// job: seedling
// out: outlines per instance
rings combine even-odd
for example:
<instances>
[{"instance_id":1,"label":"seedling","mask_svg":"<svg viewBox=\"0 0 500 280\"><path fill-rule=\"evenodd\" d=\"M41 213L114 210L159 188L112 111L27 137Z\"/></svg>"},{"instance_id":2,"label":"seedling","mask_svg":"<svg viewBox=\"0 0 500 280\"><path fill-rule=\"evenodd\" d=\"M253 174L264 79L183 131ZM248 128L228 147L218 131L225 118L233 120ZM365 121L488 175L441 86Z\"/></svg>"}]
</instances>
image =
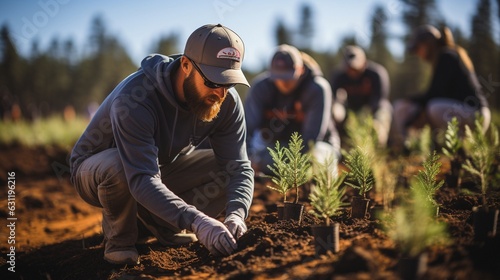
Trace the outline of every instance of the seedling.
<instances>
[{"instance_id":1,"label":"seedling","mask_svg":"<svg viewBox=\"0 0 500 280\"><path fill-rule=\"evenodd\" d=\"M268 167L274 174L271 179L278 187L267 186L270 188L283 194L284 198L284 202L286 202L286 194L290 189L295 188L296 190L296 194L295 203L298 203L299 197L299 187L308 182L310 178L310 174L309 170L311 166L310 159L310 154L306 153L301 153L304 147L302 137L295 131L291 136L287 147L283 147L277 142L274 150L268 147L268 149L273 160L273 166L268 165Z\"/></svg>"},{"instance_id":2,"label":"seedling","mask_svg":"<svg viewBox=\"0 0 500 280\"><path fill-rule=\"evenodd\" d=\"M314 180L316 184L313 187L309 196L310 203L313 208L310 212L311 213L319 218L324 219L326 226L330 226L330 217L337 215L340 208L347 204L342 202L342 198L345 193L345 187L340 188L346 176L345 172L340 175L334 174L333 170L335 170L334 165L336 161L331 157L323 163L316 163L315 166Z\"/></svg>"},{"instance_id":3,"label":"seedling","mask_svg":"<svg viewBox=\"0 0 500 280\"><path fill-rule=\"evenodd\" d=\"M413 154L424 155L431 153L431 148L433 144L431 127L429 125L425 125L418 133L411 133L405 143L405 145Z\"/></svg>"},{"instance_id":4,"label":"seedling","mask_svg":"<svg viewBox=\"0 0 500 280\"><path fill-rule=\"evenodd\" d=\"M269 188L282 194L283 198L283 203L287 201L287 194L289 190L293 187L287 182L286 178L288 177L287 172L289 171L287 167L287 163L285 157L285 147L280 145L279 140L275 144L275 149L268 148L268 149L273 160L273 166L267 166L275 175L270 177L275 186L269 185L265 185Z\"/></svg>"},{"instance_id":5,"label":"seedling","mask_svg":"<svg viewBox=\"0 0 500 280\"><path fill-rule=\"evenodd\" d=\"M452 121L448 122L447 128L445 134L445 138L444 145L442 149L443 154L447 156L450 160L450 171L447 178L448 185L455 186L459 185L460 179L461 167L464 155L463 152L463 144L460 133L459 123L457 118L453 116Z\"/></svg>"},{"instance_id":6,"label":"seedling","mask_svg":"<svg viewBox=\"0 0 500 280\"><path fill-rule=\"evenodd\" d=\"M492 125L489 131L490 133L488 138L483 132L482 117L477 117L475 121L474 131L467 124L465 127L465 144L469 158L465 162L462 166L464 170L470 173L478 182L481 188L482 201L484 209L487 209L487 200L486 196L488 189L488 176L493 166L495 155L498 151L499 143L499 135L496 126Z\"/></svg>"},{"instance_id":7,"label":"seedling","mask_svg":"<svg viewBox=\"0 0 500 280\"><path fill-rule=\"evenodd\" d=\"M355 147L349 153L345 154L345 164L348 169L347 176L346 184L358 190L359 195L366 200L366 193L371 190L375 183L373 170L371 166L372 162L371 158L366 151L359 146Z\"/></svg>"},{"instance_id":8,"label":"seedling","mask_svg":"<svg viewBox=\"0 0 500 280\"><path fill-rule=\"evenodd\" d=\"M424 170L420 170L416 176L417 181L415 185L414 183L411 187L420 189L430 203L436 207L440 205L435 201L434 196L436 192L445 182L442 180L438 182L436 178L440 171L441 164L439 161L439 157L435 151L429 155L423 163Z\"/></svg>"},{"instance_id":9,"label":"seedling","mask_svg":"<svg viewBox=\"0 0 500 280\"><path fill-rule=\"evenodd\" d=\"M452 160L459 160L459 152L462 147L462 142L460 138L459 131L459 123L457 118L453 116L452 121L448 122L447 128L445 134L445 144L442 150L443 154L447 156Z\"/></svg>"},{"instance_id":10,"label":"seedling","mask_svg":"<svg viewBox=\"0 0 500 280\"><path fill-rule=\"evenodd\" d=\"M403 256L410 257L416 257L428 247L437 243L442 243L444 244L448 242L448 237L446 225L436 220L434 214L432 205L427 198L427 196L419 187L412 187L409 200L404 201L402 205L394 209L393 216L386 214L382 218L385 223L387 232L389 236L396 244Z\"/></svg>"},{"instance_id":11,"label":"seedling","mask_svg":"<svg viewBox=\"0 0 500 280\"><path fill-rule=\"evenodd\" d=\"M348 111L348 115L346 129L346 133L349 139L349 143L351 147L361 147L370 155L375 156L380 149L378 147L378 138L376 130L374 129L373 118L372 114L369 112L361 112L357 114L352 111Z\"/></svg>"}]
</instances>

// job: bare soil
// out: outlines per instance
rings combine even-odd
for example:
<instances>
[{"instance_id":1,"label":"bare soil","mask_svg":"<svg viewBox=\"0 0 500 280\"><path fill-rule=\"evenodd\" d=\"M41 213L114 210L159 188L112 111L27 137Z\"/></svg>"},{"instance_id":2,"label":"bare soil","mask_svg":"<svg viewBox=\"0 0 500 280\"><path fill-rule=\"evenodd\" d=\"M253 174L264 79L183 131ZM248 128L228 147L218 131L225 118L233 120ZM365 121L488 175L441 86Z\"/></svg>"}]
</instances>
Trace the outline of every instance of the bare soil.
<instances>
[{"instance_id":1,"label":"bare soil","mask_svg":"<svg viewBox=\"0 0 500 280\"><path fill-rule=\"evenodd\" d=\"M334 221L340 223L340 253L315 256L311 227L321 222L307 212L311 207L306 203L306 213L301 224L291 221L278 221L276 211L276 203L282 198L261 183L256 183L253 205L247 223L249 230L238 242L239 248L233 255L226 257L214 257L198 242L179 247L163 246L153 240L146 244L137 245L142 263L135 266L113 266L102 259L103 253L100 209L88 205L80 199L69 182L66 163L67 151L56 147L31 148L15 146L0 147L0 216L2 220L0 246L0 279L221 279L399 279L396 269L400 255L395 245L385 234L378 219L373 215L366 219L350 219L350 208L345 208ZM435 246L428 249L427 271L423 279L500 279L500 234L484 243L474 243L471 213L472 207L481 204L476 194L462 194L455 186L445 186L438 192L437 199L441 204L439 219L447 223L453 242L446 246ZM10 246L7 242L9 234L7 200L7 172L15 172L16 187L15 272L8 271ZM406 180L416 172L418 160L408 160L401 177ZM497 188L489 198L491 204L498 208L500 204L500 195ZM307 190L303 190L301 200L306 201ZM447 172L448 165L443 161L443 174ZM377 202L377 198L372 196L372 201Z\"/></svg>"}]
</instances>

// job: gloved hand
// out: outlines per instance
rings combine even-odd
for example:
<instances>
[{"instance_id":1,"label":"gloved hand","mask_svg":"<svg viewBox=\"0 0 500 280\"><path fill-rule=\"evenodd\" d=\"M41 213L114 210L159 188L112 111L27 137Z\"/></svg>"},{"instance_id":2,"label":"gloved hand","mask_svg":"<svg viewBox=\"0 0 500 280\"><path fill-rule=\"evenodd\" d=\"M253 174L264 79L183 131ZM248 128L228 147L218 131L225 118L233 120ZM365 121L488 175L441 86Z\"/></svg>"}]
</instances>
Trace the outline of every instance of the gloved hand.
<instances>
[{"instance_id":1,"label":"gloved hand","mask_svg":"<svg viewBox=\"0 0 500 280\"><path fill-rule=\"evenodd\" d=\"M204 214L199 214L194 220L192 224L192 230L196 235L202 244L213 254L217 256L223 255L226 256L231 254L237 247L236 241L229 230L223 223Z\"/></svg>"},{"instance_id":2,"label":"gloved hand","mask_svg":"<svg viewBox=\"0 0 500 280\"><path fill-rule=\"evenodd\" d=\"M247 231L247 227L244 220L238 215L234 214L229 214L225 219L224 223L231 233L236 239L238 239Z\"/></svg>"}]
</instances>

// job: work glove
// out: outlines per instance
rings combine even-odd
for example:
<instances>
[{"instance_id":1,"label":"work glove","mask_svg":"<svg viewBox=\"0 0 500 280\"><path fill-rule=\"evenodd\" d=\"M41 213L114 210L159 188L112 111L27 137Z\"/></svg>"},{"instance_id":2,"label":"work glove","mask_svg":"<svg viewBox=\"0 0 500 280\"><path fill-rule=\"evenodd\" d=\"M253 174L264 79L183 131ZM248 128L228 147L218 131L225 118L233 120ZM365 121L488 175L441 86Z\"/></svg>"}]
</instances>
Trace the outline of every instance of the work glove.
<instances>
[{"instance_id":1,"label":"work glove","mask_svg":"<svg viewBox=\"0 0 500 280\"><path fill-rule=\"evenodd\" d=\"M236 239L238 239L247 231L247 227L244 221L239 215L235 214L229 214L225 219L224 223L231 233Z\"/></svg>"},{"instance_id":2,"label":"work glove","mask_svg":"<svg viewBox=\"0 0 500 280\"><path fill-rule=\"evenodd\" d=\"M192 224L192 230L196 235L202 244L214 255L219 256L223 255L224 256L230 255L237 248L237 244L234 238L231 233L225 225L219 221L206 215L201 213L194 220Z\"/></svg>"}]
</instances>

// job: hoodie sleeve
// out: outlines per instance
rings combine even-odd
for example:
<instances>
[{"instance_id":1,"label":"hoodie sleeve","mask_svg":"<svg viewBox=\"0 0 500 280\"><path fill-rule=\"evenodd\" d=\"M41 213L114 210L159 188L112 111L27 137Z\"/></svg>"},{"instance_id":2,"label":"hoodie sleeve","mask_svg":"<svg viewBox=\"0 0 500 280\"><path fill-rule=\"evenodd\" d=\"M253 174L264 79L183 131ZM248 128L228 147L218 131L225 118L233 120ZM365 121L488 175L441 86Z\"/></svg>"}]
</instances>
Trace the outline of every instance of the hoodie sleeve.
<instances>
[{"instance_id":1,"label":"hoodie sleeve","mask_svg":"<svg viewBox=\"0 0 500 280\"><path fill-rule=\"evenodd\" d=\"M210 138L210 141L216 157L219 166L223 167L221 173L218 177L223 178L220 183L224 184L227 189L227 193L226 216L232 213L236 214L243 218L248 216L253 196L254 184L253 179L254 173L247 155L246 146L246 129L244 109L241 100L233 88L228 96L218 117L220 121L219 125Z\"/></svg>"},{"instance_id":2,"label":"hoodie sleeve","mask_svg":"<svg viewBox=\"0 0 500 280\"><path fill-rule=\"evenodd\" d=\"M129 100L126 94L114 100L110 110L112 129L116 144L123 166L131 194L138 202L150 211L166 221L182 229L190 229L191 224L195 217L200 213L194 206L189 205L171 191L162 183L158 163L158 148L155 146L153 137L155 129L157 123L153 113L143 104Z\"/></svg>"}]
</instances>

